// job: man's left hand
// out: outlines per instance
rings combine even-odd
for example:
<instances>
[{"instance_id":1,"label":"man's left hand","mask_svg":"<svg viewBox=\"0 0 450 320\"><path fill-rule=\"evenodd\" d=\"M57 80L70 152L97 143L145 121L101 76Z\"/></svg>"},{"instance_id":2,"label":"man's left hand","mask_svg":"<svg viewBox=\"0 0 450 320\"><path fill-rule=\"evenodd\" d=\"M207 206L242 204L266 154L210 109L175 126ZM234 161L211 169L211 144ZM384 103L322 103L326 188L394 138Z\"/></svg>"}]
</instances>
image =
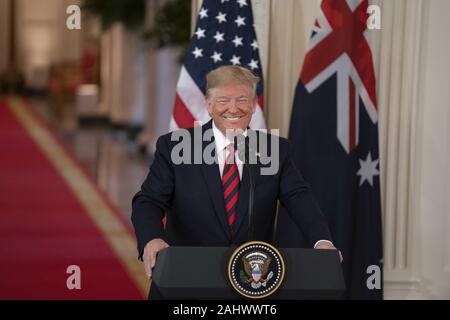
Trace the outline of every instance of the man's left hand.
<instances>
[{"instance_id":1,"label":"man's left hand","mask_svg":"<svg viewBox=\"0 0 450 320\"><path fill-rule=\"evenodd\" d=\"M320 241L315 247L315 249L336 249L333 244L327 241Z\"/></svg>"},{"instance_id":2,"label":"man's left hand","mask_svg":"<svg viewBox=\"0 0 450 320\"><path fill-rule=\"evenodd\" d=\"M314 248L315 249L328 249L337 250L337 249L331 242L327 241L319 241ZM341 251L338 251L341 263L343 261L343 257Z\"/></svg>"}]
</instances>

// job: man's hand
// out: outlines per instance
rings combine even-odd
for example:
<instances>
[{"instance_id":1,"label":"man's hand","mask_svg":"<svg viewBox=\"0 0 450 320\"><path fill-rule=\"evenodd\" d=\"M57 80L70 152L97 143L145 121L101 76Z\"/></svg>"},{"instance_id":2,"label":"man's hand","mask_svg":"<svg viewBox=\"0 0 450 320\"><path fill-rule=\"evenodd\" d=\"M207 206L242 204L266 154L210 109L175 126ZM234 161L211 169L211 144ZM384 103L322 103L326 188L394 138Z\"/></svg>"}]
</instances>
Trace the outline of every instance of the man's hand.
<instances>
[{"instance_id":1,"label":"man's hand","mask_svg":"<svg viewBox=\"0 0 450 320\"><path fill-rule=\"evenodd\" d=\"M332 243L328 241L319 241L314 248L317 249L336 249Z\"/></svg>"},{"instance_id":2,"label":"man's hand","mask_svg":"<svg viewBox=\"0 0 450 320\"><path fill-rule=\"evenodd\" d=\"M337 248L329 241L318 241L314 248L317 249L328 249L337 250ZM341 263L343 261L343 257L341 252L339 251L338 251Z\"/></svg>"},{"instance_id":3,"label":"man's hand","mask_svg":"<svg viewBox=\"0 0 450 320\"><path fill-rule=\"evenodd\" d=\"M170 246L163 240L159 238L157 238L148 242L144 248L143 259L145 271L148 278L151 279L152 275L152 270L155 265L156 261L156 257L158 252Z\"/></svg>"}]
</instances>

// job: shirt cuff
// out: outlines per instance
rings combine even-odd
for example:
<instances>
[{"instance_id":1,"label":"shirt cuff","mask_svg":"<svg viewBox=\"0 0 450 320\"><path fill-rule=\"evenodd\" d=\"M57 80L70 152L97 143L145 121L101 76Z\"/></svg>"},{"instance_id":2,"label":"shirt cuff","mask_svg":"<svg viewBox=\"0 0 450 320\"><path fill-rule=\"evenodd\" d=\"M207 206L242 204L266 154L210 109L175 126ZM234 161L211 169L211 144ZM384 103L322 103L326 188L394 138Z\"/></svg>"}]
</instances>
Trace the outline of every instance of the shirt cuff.
<instances>
[{"instance_id":1,"label":"shirt cuff","mask_svg":"<svg viewBox=\"0 0 450 320\"><path fill-rule=\"evenodd\" d=\"M320 240L315 243L314 248L316 248L319 243L322 242L326 242L333 246L334 246L332 242L328 240Z\"/></svg>"}]
</instances>

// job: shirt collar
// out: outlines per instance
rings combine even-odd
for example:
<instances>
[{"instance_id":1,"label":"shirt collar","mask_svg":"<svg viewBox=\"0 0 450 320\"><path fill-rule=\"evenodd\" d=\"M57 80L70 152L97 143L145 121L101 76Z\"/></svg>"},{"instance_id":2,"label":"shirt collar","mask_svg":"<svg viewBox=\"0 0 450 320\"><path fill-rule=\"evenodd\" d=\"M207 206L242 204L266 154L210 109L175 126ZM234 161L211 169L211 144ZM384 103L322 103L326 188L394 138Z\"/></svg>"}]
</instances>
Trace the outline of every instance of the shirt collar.
<instances>
[{"instance_id":1,"label":"shirt collar","mask_svg":"<svg viewBox=\"0 0 450 320\"><path fill-rule=\"evenodd\" d=\"M226 148L230 143L233 143L233 141L230 141L216 126L213 119L212 123L212 127L215 141L216 146L216 150L222 150ZM243 134L246 138L247 134L247 128L243 133Z\"/></svg>"}]
</instances>

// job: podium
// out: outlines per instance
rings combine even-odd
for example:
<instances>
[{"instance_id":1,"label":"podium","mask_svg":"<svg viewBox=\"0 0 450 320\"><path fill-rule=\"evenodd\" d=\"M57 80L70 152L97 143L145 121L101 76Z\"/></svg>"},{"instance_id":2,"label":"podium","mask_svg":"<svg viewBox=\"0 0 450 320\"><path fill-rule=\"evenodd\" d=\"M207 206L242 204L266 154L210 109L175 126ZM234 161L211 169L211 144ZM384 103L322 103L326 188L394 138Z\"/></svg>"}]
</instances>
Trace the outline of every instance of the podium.
<instances>
[{"instance_id":1,"label":"podium","mask_svg":"<svg viewBox=\"0 0 450 320\"><path fill-rule=\"evenodd\" d=\"M155 284L165 299L246 299L234 291L229 282L227 272L228 261L235 247L169 247L159 252L153 274L152 286ZM284 280L278 290L266 299L287 299L291 300L310 299L343 299L345 292L345 285L338 250L327 250L292 248L280 248L279 251L284 258L285 266L285 273Z\"/></svg>"}]
</instances>

